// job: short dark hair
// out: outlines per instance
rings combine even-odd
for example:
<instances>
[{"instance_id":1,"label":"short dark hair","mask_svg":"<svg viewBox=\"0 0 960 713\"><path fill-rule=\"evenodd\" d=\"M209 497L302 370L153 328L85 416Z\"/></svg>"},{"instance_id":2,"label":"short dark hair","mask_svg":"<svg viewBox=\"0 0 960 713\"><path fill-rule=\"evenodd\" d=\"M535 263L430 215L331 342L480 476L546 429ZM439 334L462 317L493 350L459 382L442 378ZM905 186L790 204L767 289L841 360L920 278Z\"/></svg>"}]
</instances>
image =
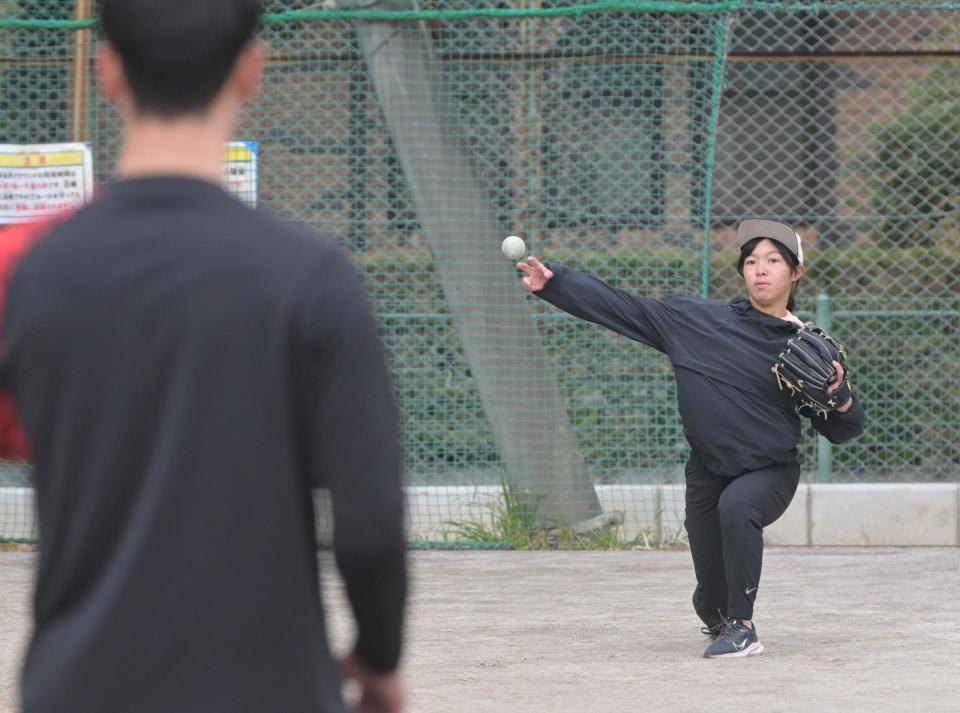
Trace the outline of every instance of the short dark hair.
<instances>
[{"instance_id":1,"label":"short dark hair","mask_svg":"<svg viewBox=\"0 0 960 713\"><path fill-rule=\"evenodd\" d=\"M138 111L167 118L204 111L212 103L232 70L241 51L256 34L263 11L262 0L100 0L100 21L105 38L120 56Z\"/></svg>"},{"instance_id":2,"label":"short dark hair","mask_svg":"<svg viewBox=\"0 0 960 713\"><path fill-rule=\"evenodd\" d=\"M758 237L748 241L741 247L737 267L738 273L742 276L745 261L752 253L760 241L766 239L762 237ZM777 240L770 240L770 241L795 272L800 263L797 255L783 244ZM795 303L794 294L796 290L796 284L793 285L788 301L787 309L792 312L795 307Z\"/></svg>"}]
</instances>

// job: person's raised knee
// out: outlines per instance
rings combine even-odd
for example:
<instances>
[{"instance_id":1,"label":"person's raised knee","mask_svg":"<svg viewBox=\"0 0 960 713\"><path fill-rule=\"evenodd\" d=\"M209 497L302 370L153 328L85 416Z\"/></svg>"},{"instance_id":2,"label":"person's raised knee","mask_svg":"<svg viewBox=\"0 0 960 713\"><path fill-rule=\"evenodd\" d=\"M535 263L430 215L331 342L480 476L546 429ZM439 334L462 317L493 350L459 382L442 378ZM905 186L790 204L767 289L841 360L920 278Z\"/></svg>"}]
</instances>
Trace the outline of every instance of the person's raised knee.
<instances>
[{"instance_id":1,"label":"person's raised knee","mask_svg":"<svg viewBox=\"0 0 960 713\"><path fill-rule=\"evenodd\" d=\"M736 501L730 502L725 502L721 501L718 507L719 518L722 527L737 523L748 522L753 524L759 527L759 513L754 505L749 503Z\"/></svg>"}]
</instances>

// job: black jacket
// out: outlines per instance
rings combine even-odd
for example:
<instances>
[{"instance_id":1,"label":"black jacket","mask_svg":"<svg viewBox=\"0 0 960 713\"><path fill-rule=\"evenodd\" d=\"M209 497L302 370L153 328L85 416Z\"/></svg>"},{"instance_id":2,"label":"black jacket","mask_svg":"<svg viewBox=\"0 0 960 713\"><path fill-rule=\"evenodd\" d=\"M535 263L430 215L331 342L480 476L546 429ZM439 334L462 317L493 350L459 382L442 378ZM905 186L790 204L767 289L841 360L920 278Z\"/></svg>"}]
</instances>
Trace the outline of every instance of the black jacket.
<instances>
[{"instance_id":1,"label":"black jacket","mask_svg":"<svg viewBox=\"0 0 960 713\"><path fill-rule=\"evenodd\" d=\"M331 241L246 208L210 182L171 176L117 181L96 200L35 242L7 283L1 382L12 388L34 452L41 544L34 610L36 623L23 677L23 713L74 711L198 712L341 711L341 677L328 646L318 584L312 489L328 488L335 516L335 553L357 621L357 656L371 668L389 671L399 660L406 579L401 460L390 382L372 314L355 268Z\"/></svg>"},{"instance_id":2,"label":"black jacket","mask_svg":"<svg viewBox=\"0 0 960 713\"><path fill-rule=\"evenodd\" d=\"M743 297L724 303L686 296L672 295L659 299L643 298L612 287L597 278L554 263L547 264L554 274L537 296L571 314L648 345L668 355L676 375L679 408L685 434L692 447L704 457L707 470L730 477L772 464L794 462L802 428L794 399L780 389L771 367L790 336L797 330L796 324L759 312ZM862 434L865 414L857 398L846 413L833 412L826 418L809 415L814 428L834 443L845 442Z\"/></svg>"}]
</instances>

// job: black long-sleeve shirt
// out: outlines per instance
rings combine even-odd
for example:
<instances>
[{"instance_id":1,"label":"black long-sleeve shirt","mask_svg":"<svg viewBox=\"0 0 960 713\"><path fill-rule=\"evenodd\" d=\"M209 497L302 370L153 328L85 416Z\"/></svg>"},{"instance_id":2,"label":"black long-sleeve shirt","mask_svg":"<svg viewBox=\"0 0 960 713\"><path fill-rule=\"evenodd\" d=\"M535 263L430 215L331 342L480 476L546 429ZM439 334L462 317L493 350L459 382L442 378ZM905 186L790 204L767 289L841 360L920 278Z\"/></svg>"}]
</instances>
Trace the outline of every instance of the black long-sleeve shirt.
<instances>
[{"instance_id":1,"label":"black long-sleeve shirt","mask_svg":"<svg viewBox=\"0 0 960 713\"><path fill-rule=\"evenodd\" d=\"M0 376L13 393L33 450L41 542L34 610L35 628L23 674L23 713L104 712L341 711L340 678L328 647L318 585L312 489L329 488L335 516L335 552L357 620L357 656L372 669L387 671L398 665L406 583L400 450L389 379L367 298L352 263L328 240L247 209L214 184L186 178L159 177L119 181L86 208L49 230L23 255L8 284Z\"/></svg>"},{"instance_id":2,"label":"black long-sleeve shirt","mask_svg":"<svg viewBox=\"0 0 960 713\"><path fill-rule=\"evenodd\" d=\"M733 476L772 464L795 461L802 423L792 396L780 389L771 368L789 337L798 329L795 324L755 310L747 299L740 298L724 303L686 296L667 296L660 299L643 298L610 286L599 279L558 264L547 263L554 274L537 296L573 315L600 325L665 353L672 363L676 377L678 404L685 434L692 447L704 457L707 469L720 475ZM850 440L863 432L865 414L857 398L847 413L831 412L827 417L809 416L814 428L835 444Z\"/></svg>"}]
</instances>

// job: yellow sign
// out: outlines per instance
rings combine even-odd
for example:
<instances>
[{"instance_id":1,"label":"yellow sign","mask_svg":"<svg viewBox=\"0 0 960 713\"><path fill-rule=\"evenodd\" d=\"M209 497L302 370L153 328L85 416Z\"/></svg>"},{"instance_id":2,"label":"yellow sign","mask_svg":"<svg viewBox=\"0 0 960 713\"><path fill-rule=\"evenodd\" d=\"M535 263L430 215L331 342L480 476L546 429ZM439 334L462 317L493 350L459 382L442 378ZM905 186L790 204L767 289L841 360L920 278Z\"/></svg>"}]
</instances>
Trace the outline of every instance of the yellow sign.
<instances>
[{"instance_id":1,"label":"yellow sign","mask_svg":"<svg viewBox=\"0 0 960 713\"><path fill-rule=\"evenodd\" d=\"M257 141L237 141L228 143L225 152L224 181L226 189L232 194L250 207L256 207L258 196L258 159L259 149Z\"/></svg>"},{"instance_id":2,"label":"yellow sign","mask_svg":"<svg viewBox=\"0 0 960 713\"><path fill-rule=\"evenodd\" d=\"M29 168L43 166L72 166L83 165L85 158L83 151L65 151L48 153L32 151L28 153L0 153L0 168Z\"/></svg>"}]
</instances>

